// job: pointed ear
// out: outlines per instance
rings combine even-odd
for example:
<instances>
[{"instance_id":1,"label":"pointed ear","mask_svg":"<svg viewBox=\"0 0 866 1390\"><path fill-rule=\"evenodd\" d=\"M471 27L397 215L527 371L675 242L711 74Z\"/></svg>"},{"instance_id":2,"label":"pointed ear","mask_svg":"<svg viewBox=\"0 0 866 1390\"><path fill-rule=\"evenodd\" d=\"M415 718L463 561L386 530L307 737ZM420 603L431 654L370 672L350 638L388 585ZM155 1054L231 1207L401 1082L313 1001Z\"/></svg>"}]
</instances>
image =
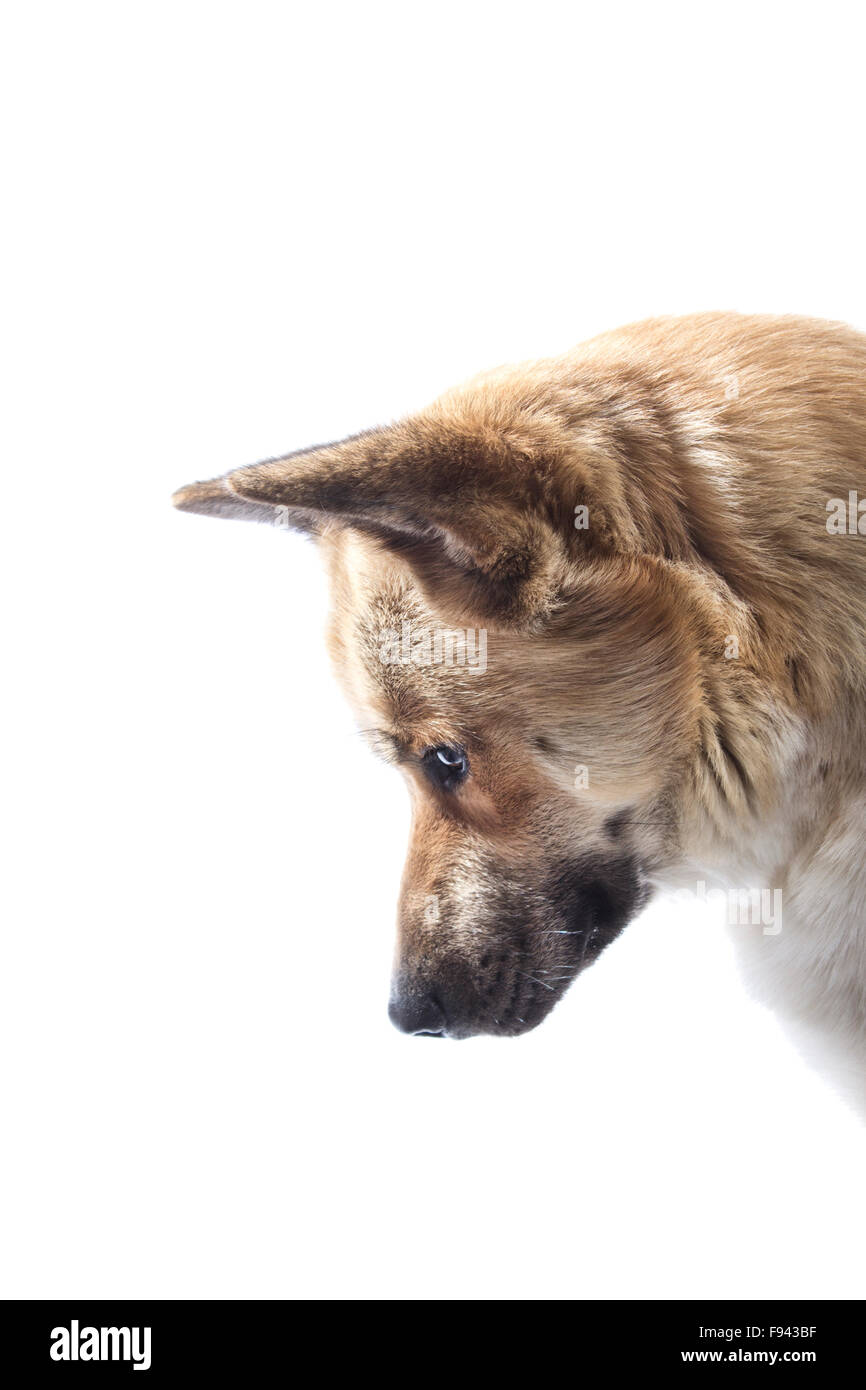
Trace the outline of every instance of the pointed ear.
<instances>
[{"instance_id":1,"label":"pointed ear","mask_svg":"<svg viewBox=\"0 0 866 1390\"><path fill-rule=\"evenodd\" d=\"M268 522L273 522L274 509L269 506L258 506L247 502L229 489L226 477L209 481L195 482L178 489L172 496L172 503L179 510L212 516Z\"/></svg>"},{"instance_id":2,"label":"pointed ear","mask_svg":"<svg viewBox=\"0 0 866 1390\"><path fill-rule=\"evenodd\" d=\"M213 482L192 484L172 499L182 509L254 520L266 520L316 534L335 524L363 531L406 560L429 599L448 618L483 619L509 626L534 625L553 611L567 576L574 542L574 503L563 493L560 460L536 449L526 439L517 442L493 431L472 432L437 418L418 417L405 423L236 470Z\"/></svg>"}]
</instances>

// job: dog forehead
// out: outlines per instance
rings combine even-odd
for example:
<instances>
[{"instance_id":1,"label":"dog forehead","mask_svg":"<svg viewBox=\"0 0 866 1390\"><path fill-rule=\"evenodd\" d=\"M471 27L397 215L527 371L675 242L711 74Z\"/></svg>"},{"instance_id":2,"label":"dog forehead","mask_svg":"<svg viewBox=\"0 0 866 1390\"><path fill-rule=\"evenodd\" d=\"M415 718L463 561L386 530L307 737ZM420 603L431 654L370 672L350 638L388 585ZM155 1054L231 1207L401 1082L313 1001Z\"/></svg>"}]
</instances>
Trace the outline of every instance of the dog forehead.
<instances>
[{"instance_id":1,"label":"dog forehead","mask_svg":"<svg viewBox=\"0 0 866 1390\"><path fill-rule=\"evenodd\" d=\"M329 566L333 596L328 643L340 677L354 706L365 719L370 718L405 734L419 727L442 724L460 688L459 669L443 661L442 634L450 630L428 608L407 567L384 552L373 540L349 534L340 536L332 550Z\"/></svg>"}]
</instances>

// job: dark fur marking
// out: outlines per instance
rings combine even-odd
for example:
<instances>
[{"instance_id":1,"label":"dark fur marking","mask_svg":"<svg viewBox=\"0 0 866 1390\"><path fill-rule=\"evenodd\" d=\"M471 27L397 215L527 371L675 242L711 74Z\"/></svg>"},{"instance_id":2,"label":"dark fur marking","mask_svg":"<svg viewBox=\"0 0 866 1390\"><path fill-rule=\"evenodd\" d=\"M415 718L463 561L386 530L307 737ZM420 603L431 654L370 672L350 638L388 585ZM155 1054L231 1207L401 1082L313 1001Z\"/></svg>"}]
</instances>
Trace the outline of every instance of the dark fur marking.
<instances>
[{"instance_id":1,"label":"dark fur marking","mask_svg":"<svg viewBox=\"0 0 866 1390\"><path fill-rule=\"evenodd\" d=\"M604 826L605 832L614 840L620 839L629 826L631 821L632 813L630 809L626 808L609 817Z\"/></svg>"},{"instance_id":2,"label":"dark fur marking","mask_svg":"<svg viewBox=\"0 0 866 1390\"><path fill-rule=\"evenodd\" d=\"M727 761L733 770L741 786L747 801L751 804L754 797L754 787L742 763L729 744L722 732L717 732L717 739L719 746Z\"/></svg>"},{"instance_id":3,"label":"dark fur marking","mask_svg":"<svg viewBox=\"0 0 866 1390\"><path fill-rule=\"evenodd\" d=\"M577 935L562 939L570 944L577 968L590 962L615 938L647 900L648 894L636 859L630 855L617 859L590 858L564 867L556 875L549 892L549 898L559 917L571 924L570 928Z\"/></svg>"}]
</instances>

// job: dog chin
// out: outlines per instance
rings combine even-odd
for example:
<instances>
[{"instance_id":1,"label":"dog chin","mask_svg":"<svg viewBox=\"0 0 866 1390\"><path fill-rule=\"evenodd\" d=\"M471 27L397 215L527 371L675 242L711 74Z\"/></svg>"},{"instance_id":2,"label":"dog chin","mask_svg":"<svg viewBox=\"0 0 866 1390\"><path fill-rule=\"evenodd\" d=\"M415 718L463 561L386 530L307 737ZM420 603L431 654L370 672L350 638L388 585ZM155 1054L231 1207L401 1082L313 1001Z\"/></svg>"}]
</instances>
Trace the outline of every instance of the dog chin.
<instances>
[{"instance_id":1,"label":"dog chin","mask_svg":"<svg viewBox=\"0 0 866 1390\"><path fill-rule=\"evenodd\" d=\"M536 1029L550 1014L577 978L592 965L615 933L602 934L598 929L590 927L585 933L569 929L562 929L562 937L569 942L571 955L580 957L551 967L546 957L544 963L522 960L519 967L513 966L511 976L495 994L482 990L477 1008L465 1017L450 1016L441 1031L441 1035L460 1040L478 1036L519 1037ZM575 938L583 941L580 946L573 945Z\"/></svg>"}]
</instances>

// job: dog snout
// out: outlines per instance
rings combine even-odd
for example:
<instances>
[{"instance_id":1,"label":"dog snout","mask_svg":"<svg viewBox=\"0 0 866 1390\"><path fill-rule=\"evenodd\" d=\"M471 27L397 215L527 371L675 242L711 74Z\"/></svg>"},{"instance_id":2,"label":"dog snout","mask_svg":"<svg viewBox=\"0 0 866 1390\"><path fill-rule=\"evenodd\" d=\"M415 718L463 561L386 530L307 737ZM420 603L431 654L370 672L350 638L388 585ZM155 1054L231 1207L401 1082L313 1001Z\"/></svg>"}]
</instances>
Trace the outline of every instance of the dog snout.
<instances>
[{"instance_id":1,"label":"dog snout","mask_svg":"<svg viewBox=\"0 0 866 1390\"><path fill-rule=\"evenodd\" d=\"M388 1010L391 1021L397 1028L406 1033L414 1035L442 1037L446 1035L446 1016L436 996L432 991L416 988L397 987L392 993Z\"/></svg>"}]
</instances>

